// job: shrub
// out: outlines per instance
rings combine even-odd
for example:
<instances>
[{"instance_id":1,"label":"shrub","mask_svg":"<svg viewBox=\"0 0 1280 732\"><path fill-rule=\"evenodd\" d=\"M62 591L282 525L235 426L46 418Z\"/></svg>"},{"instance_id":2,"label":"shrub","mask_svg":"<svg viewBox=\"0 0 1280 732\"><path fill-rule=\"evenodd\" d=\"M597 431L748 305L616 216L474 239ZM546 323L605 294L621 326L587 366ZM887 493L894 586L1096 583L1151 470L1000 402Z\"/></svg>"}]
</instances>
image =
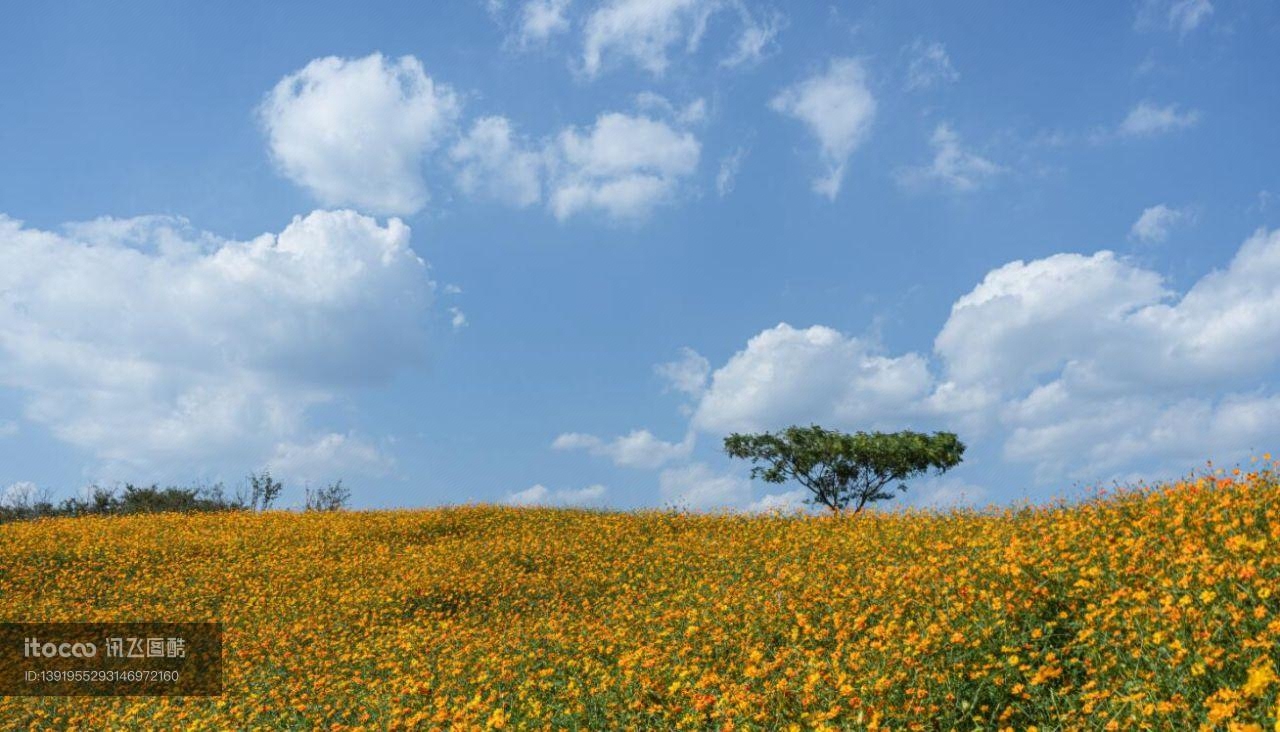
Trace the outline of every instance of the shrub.
<instances>
[{"instance_id":1,"label":"shrub","mask_svg":"<svg viewBox=\"0 0 1280 732\"><path fill-rule=\"evenodd\" d=\"M343 485L343 481L339 480L324 487L313 489L308 486L305 490L305 511L335 511L343 509L347 504L351 494L350 490Z\"/></svg>"},{"instance_id":2,"label":"shrub","mask_svg":"<svg viewBox=\"0 0 1280 732\"><path fill-rule=\"evenodd\" d=\"M248 507L258 510L265 510L270 508L284 487L281 482L273 480L269 470L265 469L260 473L253 473L249 474L250 490L248 501Z\"/></svg>"}]
</instances>

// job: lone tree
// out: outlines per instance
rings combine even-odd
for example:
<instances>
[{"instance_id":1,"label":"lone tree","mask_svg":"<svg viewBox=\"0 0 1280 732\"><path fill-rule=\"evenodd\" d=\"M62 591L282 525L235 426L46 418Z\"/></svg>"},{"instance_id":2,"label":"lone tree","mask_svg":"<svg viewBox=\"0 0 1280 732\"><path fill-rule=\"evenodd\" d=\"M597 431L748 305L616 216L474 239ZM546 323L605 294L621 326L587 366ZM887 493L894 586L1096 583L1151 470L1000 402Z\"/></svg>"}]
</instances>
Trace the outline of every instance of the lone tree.
<instances>
[{"instance_id":1,"label":"lone tree","mask_svg":"<svg viewBox=\"0 0 1280 732\"><path fill-rule=\"evenodd\" d=\"M776 433L732 434L724 439L724 448L730 457L749 459L753 465L751 475L772 483L783 483L792 478L814 494L810 502L826 506L837 513L852 504L856 514L869 502L891 498L893 494L885 488L895 481L900 492L906 490L905 480L924 474L931 469L940 474L960 463L965 447L953 433L936 432L931 435L908 431L893 433L843 433L814 425L807 427L793 426Z\"/></svg>"}]
</instances>

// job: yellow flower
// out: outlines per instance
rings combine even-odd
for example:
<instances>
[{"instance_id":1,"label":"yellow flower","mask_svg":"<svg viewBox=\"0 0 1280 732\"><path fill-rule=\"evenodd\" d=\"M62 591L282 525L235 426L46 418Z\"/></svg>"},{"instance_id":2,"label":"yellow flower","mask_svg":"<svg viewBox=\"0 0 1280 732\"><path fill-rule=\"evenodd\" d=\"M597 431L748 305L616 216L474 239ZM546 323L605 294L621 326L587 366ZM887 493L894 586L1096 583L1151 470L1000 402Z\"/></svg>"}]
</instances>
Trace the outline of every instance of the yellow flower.
<instances>
[{"instance_id":1,"label":"yellow flower","mask_svg":"<svg viewBox=\"0 0 1280 732\"><path fill-rule=\"evenodd\" d=\"M1233 716L1236 711L1236 702L1225 700L1211 700L1208 705L1208 715L1209 721L1215 724L1225 721Z\"/></svg>"},{"instance_id":2,"label":"yellow flower","mask_svg":"<svg viewBox=\"0 0 1280 732\"><path fill-rule=\"evenodd\" d=\"M1261 695L1271 683L1277 680L1272 661L1264 660L1249 669L1247 679L1241 690L1244 695L1251 698Z\"/></svg>"},{"instance_id":3,"label":"yellow flower","mask_svg":"<svg viewBox=\"0 0 1280 732\"><path fill-rule=\"evenodd\" d=\"M106 729L155 727L162 719L178 729L279 728L305 715L324 728L511 730L563 728L644 729L960 729L1016 725L1014 710L966 689L993 685L1017 695L1021 715L1066 729L1093 729L1115 719L1119 727L1177 728L1197 714L1209 729L1257 730L1248 723L1279 717L1280 665L1268 656L1280 641L1280 618L1270 608L1280 564L1280 474L1266 467L1229 481L1191 480L1077 504L989 511L863 513L856 520L478 507L405 512L168 514L0 523L0 619L89 620L118 615L225 622L224 697L196 705L143 696L113 704L71 699L52 708L35 697L0 697L0 727ZM1229 673L1230 685L1211 694L1213 681Z\"/></svg>"},{"instance_id":4,"label":"yellow flower","mask_svg":"<svg viewBox=\"0 0 1280 732\"><path fill-rule=\"evenodd\" d=\"M497 708L490 715L487 722L488 728L493 729L502 729L506 726L509 716L503 709Z\"/></svg>"}]
</instances>

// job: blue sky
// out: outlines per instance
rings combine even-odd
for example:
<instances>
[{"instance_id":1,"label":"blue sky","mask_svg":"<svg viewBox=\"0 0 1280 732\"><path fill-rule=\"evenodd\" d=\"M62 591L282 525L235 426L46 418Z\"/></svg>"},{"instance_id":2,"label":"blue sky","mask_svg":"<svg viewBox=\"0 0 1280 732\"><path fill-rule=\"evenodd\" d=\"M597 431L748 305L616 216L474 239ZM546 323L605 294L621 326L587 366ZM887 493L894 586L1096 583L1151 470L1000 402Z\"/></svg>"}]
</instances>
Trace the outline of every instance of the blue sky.
<instances>
[{"instance_id":1,"label":"blue sky","mask_svg":"<svg viewBox=\"0 0 1280 732\"><path fill-rule=\"evenodd\" d=\"M943 478L920 481L905 500L925 504L1050 499L1085 484L1181 474L1211 459L1225 464L1280 447L1280 93L1280 9L1268 1L1185 0L1079 4L975 3L772 4L750 0L458 0L361 8L341 3L8 5L0 20L0 488L68 495L95 481L239 481L248 471L268 465L292 487L344 478L363 508L486 501L631 507L754 508L795 504L795 487L754 483L718 450L724 433L814 422L846 429L953 429L970 445L966 463Z\"/></svg>"}]
</instances>

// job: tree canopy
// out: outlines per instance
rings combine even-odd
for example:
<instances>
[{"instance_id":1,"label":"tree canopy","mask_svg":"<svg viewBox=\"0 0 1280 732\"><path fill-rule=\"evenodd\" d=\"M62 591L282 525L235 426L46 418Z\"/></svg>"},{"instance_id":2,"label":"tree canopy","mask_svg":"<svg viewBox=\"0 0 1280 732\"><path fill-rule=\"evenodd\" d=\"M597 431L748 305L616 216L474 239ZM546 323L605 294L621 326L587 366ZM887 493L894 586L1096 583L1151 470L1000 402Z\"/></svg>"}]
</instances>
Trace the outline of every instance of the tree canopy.
<instances>
[{"instance_id":1,"label":"tree canopy","mask_svg":"<svg viewBox=\"0 0 1280 732\"><path fill-rule=\"evenodd\" d=\"M731 457L749 459L753 465L751 476L773 483L798 482L813 494L811 501L838 512L852 505L856 514L868 503L893 497L890 485L896 483L899 491L907 490L905 481L933 470L940 474L961 463L965 447L953 433L937 432L929 434L906 431L893 433L861 432L849 434L812 425L808 427L793 426L774 433L732 434L725 438L724 449Z\"/></svg>"}]
</instances>

